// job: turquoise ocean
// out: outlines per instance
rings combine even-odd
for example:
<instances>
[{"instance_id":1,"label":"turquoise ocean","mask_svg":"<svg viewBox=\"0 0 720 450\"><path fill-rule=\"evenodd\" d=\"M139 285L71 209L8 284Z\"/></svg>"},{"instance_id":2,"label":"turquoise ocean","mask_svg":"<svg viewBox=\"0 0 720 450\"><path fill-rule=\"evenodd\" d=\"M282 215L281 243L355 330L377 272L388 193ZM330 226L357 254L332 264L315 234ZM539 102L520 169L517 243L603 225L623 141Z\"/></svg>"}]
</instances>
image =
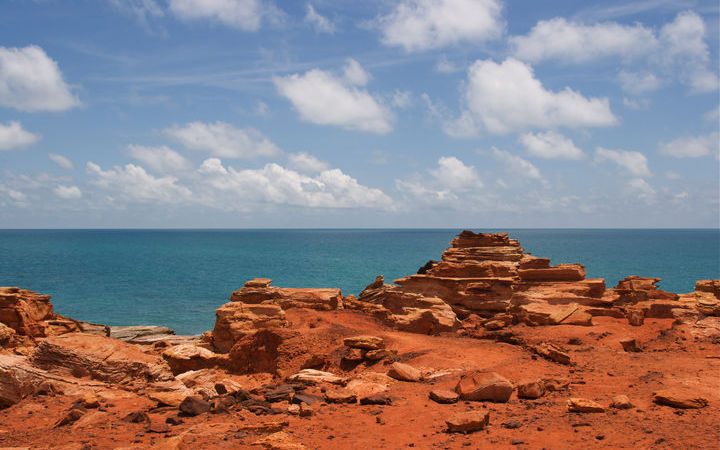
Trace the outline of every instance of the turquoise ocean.
<instances>
[{"instance_id":1,"label":"turquoise ocean","mask_svg":"<svg viewBox=\"0 0 720 450\"><path fill-rule=\"evenodd\" d=\"M213 328L215 309L227 301L231 292L253 277L273 278L273 285L284 287L338 287L345 294L357 294L379 274L390 280L414 273L429 259L438 260L458 229L284 229L279 230L0 230L0 286L16 286L52 295L56 312L73 318L112 325L147 324L166 325L183 334L195 334ZM473 229L477 231L506 231L532 254L551 258L553 264L578 262L586 266L587 278L605 278L608 287L614 287L618 280L630 275L662 277L661 288L678 293L693 291L696 279L720 278L720 230L521 229L489 230Z\"/></svg>"}]
</instances>

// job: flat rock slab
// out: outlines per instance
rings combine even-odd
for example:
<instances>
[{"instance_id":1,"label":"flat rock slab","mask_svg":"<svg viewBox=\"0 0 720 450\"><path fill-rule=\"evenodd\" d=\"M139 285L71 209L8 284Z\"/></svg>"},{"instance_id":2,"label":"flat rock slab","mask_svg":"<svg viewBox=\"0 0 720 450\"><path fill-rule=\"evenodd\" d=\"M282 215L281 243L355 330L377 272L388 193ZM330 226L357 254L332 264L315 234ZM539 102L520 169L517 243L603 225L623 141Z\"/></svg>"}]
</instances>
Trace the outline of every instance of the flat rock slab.
<instances>
[{"instance_id":1,"label":"flat rock slab","mask_svg":"<svg viewBox=\"0 0 720 450\"><path fill-rule=\"evenodd\" d=\"M448 432L466 433L470 433L482 430L489 424L489 412L485 411L467 411L452 416L445 421L448 428Z\"/></svg>"},{"instance_id":2,"label":"flat rock slab","mask_svg":"<svg viewBox=\"0 0 720 450\"><path fill-rule=\"evenodd\" d=\"M438 403L445 404L451 404L456 403L459 399L459 394L455 392L450 390L441 389L438 389L430 391L429 396L430 399Z\"/></svg>"},{"instance_id":3,"label":"flat rock slab","mask_svg":"<svg viewBox=\"0 0 720 450\"><path fill-rule=\"evenodd\" d=\"M319 383L342 384L346 384L346 379L329 372L326 372L313 369L304 369L297 373L288 377L288 381L296 381L314 384Z\"/></svg>"},{"instance_id":4,"label":"flat rock slab","mask_svg":"<svg viewBox=\"0 0 720 450\"><path fill-rule=\"evenodd\" d=\"M364 335L356 336L349 337L344 339L344 344L349 347L354 348L369 350L375 350L380 349L385 347L384 339L380 337L376 336Z\"/></svg>"},{"instance_id":5,"label":"flat rock slab","mask_svg":"<svg viewBox=\"0 0 720 450\"><path fill-rule=\"evenodd\" d=\"M144 325L139 325L135 326L116 326L110 327L110 337L114 339L125 341L129 341L140 337L158 335L173 335L176 333L172 329L164 326Z\"/></svg>"},{"instance_id":6,"label":"flat rock slab","mask_svg":"<svg viewBox=\"0 0 720 450\"><path fill-rule=\"evenodd\" d=\"M78 333L71 333L65 335L46 338L36 348L31 357L32 364L49 371L58 372L64 375L83 376L90 376L95 379L108 382L121 382L125 380L132 380L142 383L147 383L153 381L167 381L173 378L168 366L162 358L142 352L138 347L112 338L101 336Z\"/></svg>"},{"instance_id":7,"label":"flat rock slab","mask_svg":"<svg viewBox=\"0 0 720 450\"><path fill-rule=\"evenodd\" d=\"M329 403L338 403L342 404L347 403L357 403L357 396L354 392L344 389L328 389L325 393L325 400Z\"/></svg>"},{"instance_id":8,"label":"flat rock slab","mask_svg":"<svg viewBox=\"0 0 720 450\"><path fill-rule=\"evenodd\" d=\"M697 409L705 407L709 404L707 399L696 394L691 389L681 388L671 388L656 392L653 399L655 403L662 405L670 406L674 408L687 409Z\"/></svg>"},{"instance_id":9,"label":"flat rock slab","mask_svg":"<svg viewBox=\"0 0 720 450\"><path fill-rule=\"evenodd\" d=\"M570 398L567 403L568 407L568 411L572 412L583 413L601 413L605 411L605 408L599 404L591 400L580 398Z\"/></svg>"}]
</instances>

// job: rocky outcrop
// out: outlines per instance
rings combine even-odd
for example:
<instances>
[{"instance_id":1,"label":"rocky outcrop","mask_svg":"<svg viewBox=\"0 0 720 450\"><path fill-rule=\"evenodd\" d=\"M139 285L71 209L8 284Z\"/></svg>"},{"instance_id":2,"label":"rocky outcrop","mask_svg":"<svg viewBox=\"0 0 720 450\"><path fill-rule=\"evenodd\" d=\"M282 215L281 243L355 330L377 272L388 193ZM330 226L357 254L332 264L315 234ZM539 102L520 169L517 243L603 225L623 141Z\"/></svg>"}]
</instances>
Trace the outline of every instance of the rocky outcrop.
<instances>
[{"instance_id":1,"label":"rocky outcrop","mask_svg":"<svg viewBox=\"0 0 720 450\"><path fill-rule=\"evenodd\" d=\"M272 280L264 278L256 278L249 281L240 289L232 293L230 301L216 310L216 322L213 331L207 338L215 350L222 353L228 353L234 344L244 337L260 329L285 327L287 324L284 311L291 308L302 308L328 311L343 308L343 298L339 289L316 289L282 288L271 286Z\"/></svg>"},{"instance_id":2,"label":"rocky outcrop","mask_svg":"<svg viewBox=\"0 0 720 450\"><path fill-rule=\"evenodd\" d=\"M710 280L700 280L696 282L695 291L687 294L681 294L678 301L691 310L694 309L702 316L720 316L720 279L712 279ZM695 318L700 320L700 317Z\"/></svg>"},{"instance_id":3,"label":"rocky outcrop","mask_svg":"<svg viewBox=\"0 0 720 450\"><path fill-rule=\"evenodd\" d=\"M103 325L75 320L54 313L50 295L45 295L32 291L15 287L0 287L0 323L14 330L18 336L27 336L32 338L57 335L74 332L80 332L108 336L109 328Z\"/></svg>"},{"instance_id":4,"label":"rocky outcrop","mask_svg":"<svg viewBox=\"0 0 720 450\"><path fill-rule=\"evenodd\" d=\"M360 295L358 299L351 297L345 299L345 308L359 310L376 317L388 325L399 330L427 334L435 334L456 329L459 324L456 316L451 307L442 299L415 293L406 292L397 286L385 284L382 276L378 276Z\"/></svg>"},{"instance_id":5,"label":"rocky outcrop","mask_svg":"<svg viewBox=\"0 0 720 450\"><path fill-rule=\"evenodd\" d=\"M50 320L54 317L53 310L53 306L50 300L51 296L39 294L33 291L22 289L15 287L0 287L0 321L17 332L22 335L36 337L41 337L46 335L46 326L45 321Z\"/></svg>"},{"instance_id":6,"label":"rocky outcrop","mask_svg":"<svg viewBox=\"0 0 720 450\"><path fill-rule=\"evenodd\" d=\"M232 293L230 298L231 302L241 302L247 304L277 304L284 309L295 308L303 308L321 310L329 310L342 309L342 295L340 289L316 289L294 288L281 288L271 286L272 279L257 278L246 282L242 288Z\"/></svg>"},{"instance_id":7,"label":"rocky outcrop","mask_svg":"<svg viewBox=\"0 0 720 450\"><path fill-rule=\"evenodd\" d=\"M155 381L165 381L173 378L168 366L160 357L144 353L138 347L108 337L77 333L49 337L42 341L33 352L30 360L34 366L65 376L88 377L97 380L115 383L137 384L142 385Z\"/></svg>"},{"instance_id":8,"label":"rocky outcrop","mask_svg":"<svg viewBox=\"0 0 720 450\"><path fill-rule=\"evenodd\" d=\"M457 317L464 319L473 314L486 319L502 314L502 326L506 325L505 317L509 312L513 320L535 325L557 325L561 324L592 325L592 308L613 306L603 299L605 280L585 279L585 268L579 264L562 264L551 267L549 259L536 257L523 252L517 240L510 239L506 233L489 234L466 231L459 234L443 254L440 262L428 262L417 274L395 280L395 285L385 284L381 275L361 293L358 299L345 299L346 307L374 315L393 327L404 330L431 334L456 329L458 325Z\"/></svg>"}]
</instances>

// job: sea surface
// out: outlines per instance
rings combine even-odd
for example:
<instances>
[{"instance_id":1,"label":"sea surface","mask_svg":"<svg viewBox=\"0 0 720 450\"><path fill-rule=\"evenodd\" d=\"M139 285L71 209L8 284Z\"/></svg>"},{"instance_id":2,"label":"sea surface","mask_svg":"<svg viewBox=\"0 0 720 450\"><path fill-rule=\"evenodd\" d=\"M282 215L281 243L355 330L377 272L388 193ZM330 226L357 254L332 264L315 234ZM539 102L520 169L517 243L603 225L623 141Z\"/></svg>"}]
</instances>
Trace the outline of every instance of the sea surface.
<instances>
[{"instance_id":1,"label":"sea surface","mask_svg":"<svg viewBox=\"0 0 720 450\"><path fill-rule=\"evenodd\" d=\"M152 324L169 326L181 334L196 334L213 327L215 309L227 301L231 293L253 277L273 278L273 285L284 287L339 287L344 295L357 294L380 273L388 281L411 274L430 259L438 260L442 251L460 230L414 229L344 229L284 230L0 230L0 286L16 286L52 295L56 312L78 319L111 325ZM579 262L586 266L587 278L605 278L608 287L614 287L619 279L632 275L661 277L660 287L671 292L691 292L697 279L720 278L720 230L647 230L551 229L483 230L474 231L508 231L511 237L519 239L522 247L536 256L551 257L551 264Z\"/></svg>"}]
</instances>

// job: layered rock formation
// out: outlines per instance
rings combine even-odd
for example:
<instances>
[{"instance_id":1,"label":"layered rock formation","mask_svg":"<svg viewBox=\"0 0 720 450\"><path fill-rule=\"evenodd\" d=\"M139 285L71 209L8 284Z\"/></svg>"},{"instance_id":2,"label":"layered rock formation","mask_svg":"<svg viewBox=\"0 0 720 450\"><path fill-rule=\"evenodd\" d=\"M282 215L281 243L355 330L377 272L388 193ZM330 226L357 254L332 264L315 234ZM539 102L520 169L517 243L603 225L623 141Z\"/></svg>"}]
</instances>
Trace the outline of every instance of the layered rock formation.
<instances>
[{"instance_id":1,"label":"layered rock formation","mask_svg":"<svg viewBox=\"0 0 720 450\"><path fill-rule=\"evenodd\" d=\"M237 341L259 329L285 327L287 324L284 311L290 308L304 308L318 310L334 310L343 308L343 298L340 289L318 289L280 288L271 286L272 279L257 278L246 282L242 288L232 293L230 301L216 310L216 321L215 326L211 334L206 335L206 340L210 342L214 349L219 352L228 353Z\"/></svg>"},{"instance_id":2,"label":"layered rock formation","mask_svg":"<svg viewBox=\"0 0 720 450\"><path fill-rule=\"evenodd\" d=\"M17 336L24 336L33 338L57 335L73 332L81 332L109 336L109 327L71 319L54 313L50 295L43 295L36 292L15 287L0 287L0 323L12 329ZM0 330L0 340L8 333Z\"/></svg>"}]
</instances>

